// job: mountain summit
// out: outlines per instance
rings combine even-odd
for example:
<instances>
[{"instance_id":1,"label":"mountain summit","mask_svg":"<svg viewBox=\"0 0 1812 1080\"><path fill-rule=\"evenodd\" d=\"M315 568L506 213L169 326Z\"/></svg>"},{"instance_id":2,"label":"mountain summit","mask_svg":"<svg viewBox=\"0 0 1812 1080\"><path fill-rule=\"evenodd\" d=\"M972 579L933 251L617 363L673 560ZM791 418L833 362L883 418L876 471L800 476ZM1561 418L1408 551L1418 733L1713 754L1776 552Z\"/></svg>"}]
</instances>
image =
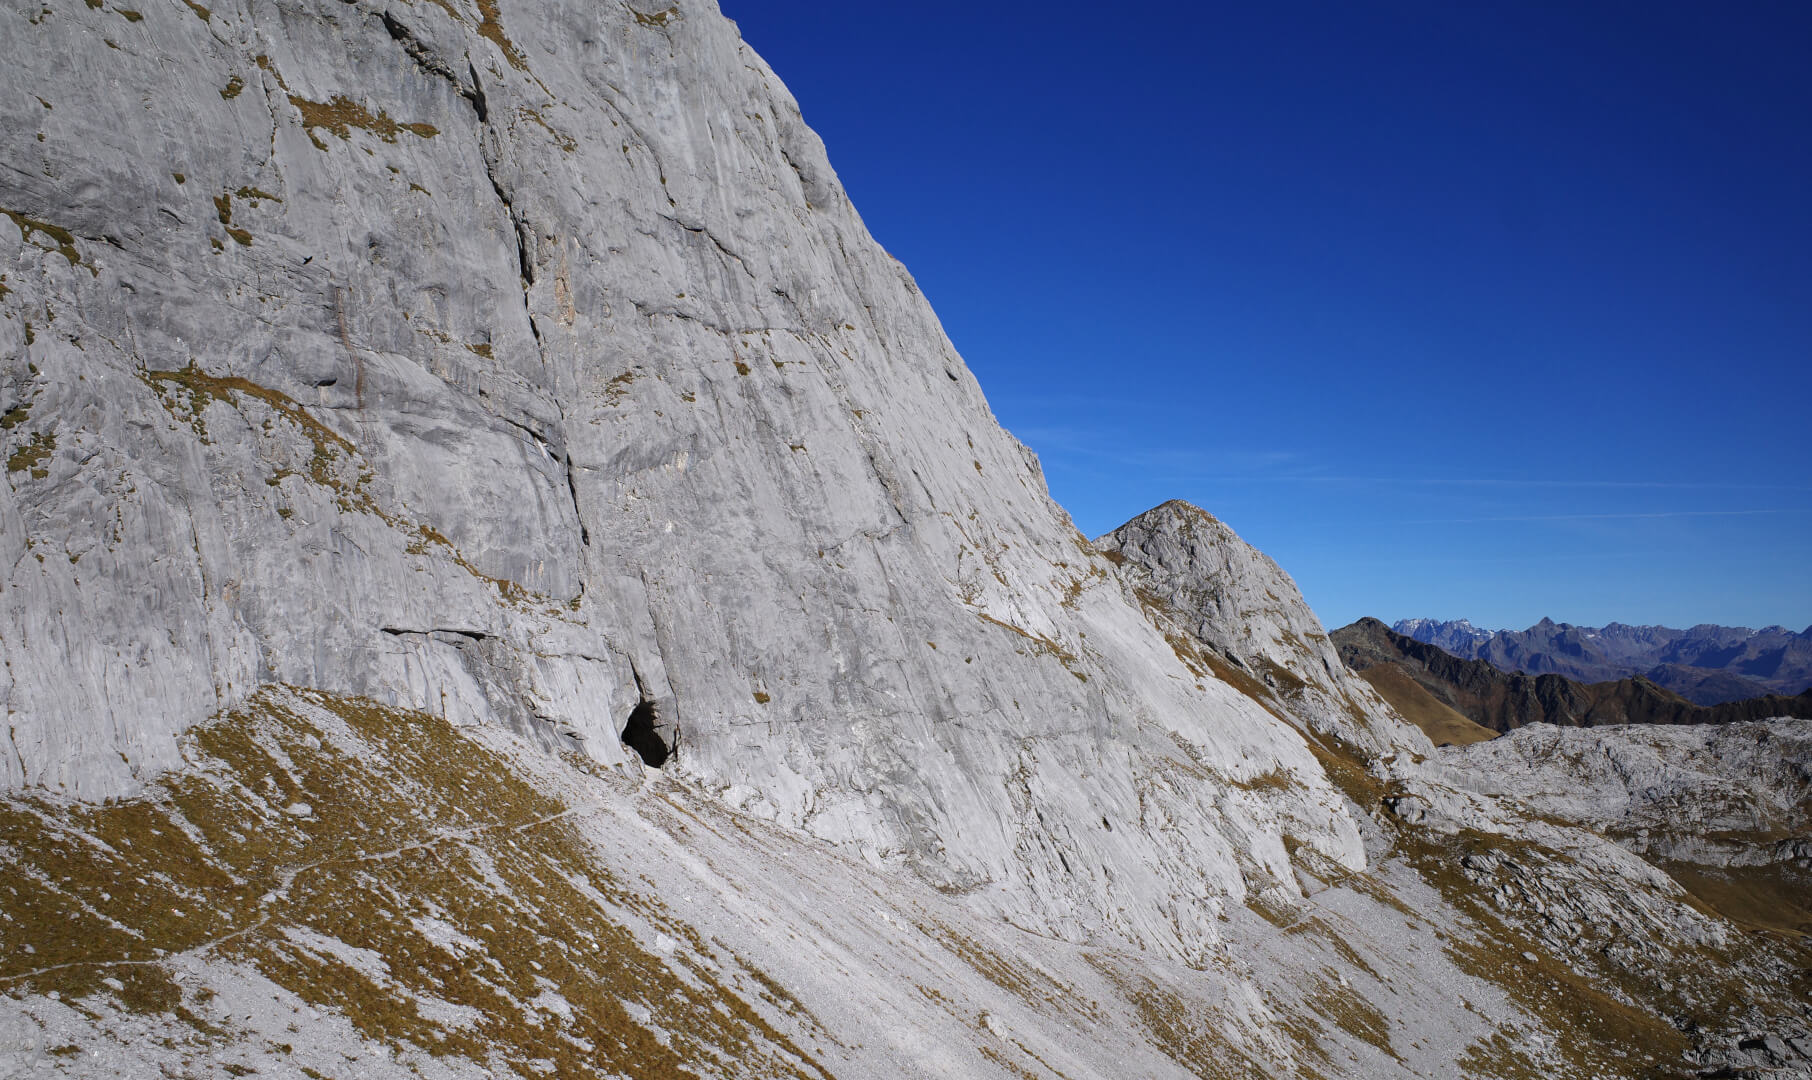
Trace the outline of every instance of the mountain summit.
<instances>
[{"instance_id":1,"label":"mountain summit","mask_svg":"<svg viewBox=\"0 0 1812 1080\"><path fill-rule=\"evenodd\" d=\"M1446 621L1423 618L1400 620L1390 627L1395 632L1440 647L1457 656L1471 657L1480 645L1491 638L1495 632L1474 627L1467 619Z\"/></svg>"}]
</instances>

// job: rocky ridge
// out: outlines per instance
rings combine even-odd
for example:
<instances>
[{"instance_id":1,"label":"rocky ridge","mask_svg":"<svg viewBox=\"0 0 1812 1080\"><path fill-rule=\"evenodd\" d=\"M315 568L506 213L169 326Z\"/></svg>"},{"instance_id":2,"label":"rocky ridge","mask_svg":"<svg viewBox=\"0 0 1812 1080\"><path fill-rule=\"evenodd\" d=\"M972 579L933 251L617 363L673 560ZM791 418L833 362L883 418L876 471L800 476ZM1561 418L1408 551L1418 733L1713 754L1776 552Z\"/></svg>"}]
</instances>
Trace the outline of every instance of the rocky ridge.
<instances>
[{"instance_id":1,"label":"rocky ridge","mask_svg":"<svg viewBox=\"0 0 1812 1080\"><path fill-rule=\"evenodd\" d=\"M1379 620L1367 618L1332 632L1342 661L1374 685L1406 715L1414 715L1420 697L1453 711L1488 731L1500 733L1531 724L1573 726L1723 724L1783 717L1812 718L1812 690L1792 698L1770 695L1711 706L1699 706L1640 677L1586 685L1559 675L1507 674L1483 660L1467 660L1389 629Z\"/></svg>"},{"instance_id":2,"label":"rocky ridge","mask_svg":"<svg viewBox=\"0 0 1812 1080\"><path fill-rule=\"evenodd\" d=\"M1091 545L1048 497L1034 457L1001 429L907 273L870 239L790 95L713 6L249 1L222 6L10 5L0 39L0 411L9 471L0 498L0 690L8 705L0 884L0 1052L93 1076L197 1072L803 1076L1615 1075L1731 1060L1750 1033L1798 1030L1788 945L1746 943L1670 878L1588 828L1540 821L1473 785L1343 667L1286 575L1200 511L1171 503Z\"/></svg>"},{"instance_id":3,"label":"rocky ridge","mask_svg":"<svg viewBox=\"0 0 1812 1080\"><path fill-rule=\"evenodd\" d=\"M1440 620L1426 618L1402 619L1391 625L1393 631L1426 643L1435 645L1457 656L1473 657L1480 645L1494 636L1495 632L1475 627L1468 619Z\"/></svg>"},{"instance_id":4,"label":"rocky ridge","mask_svg":"<svg viewBox=\"0 0 1812 1080\"><path fill-rule=\"evenodd\" d=\"M1396 720L1383 700L1354 678L1292 580L1276 563L1240 539L1229 527L1198 507L1177 500L1152 509L1093 542L1096 549L1120 568L1133 596L1195 671L1231 682L1260 681L1267 696L1288 695L1294 716L1317 731L1351 743L1372 756L1425 751L1425 743Z\"/></svg>"},{"instance_id":5,"label":"rocky ridge","mask_svg":"<svg viewBox=\"0 0 1812 1080\"><path fill-rule=\"evenodd\" d=\"M1699 705L1713 705L1774 694L1792 697L1812 688L1812 628L1798 634L1778 625L1759 630L1705 624L1682 630L1661 626L1632 626L1615 622L1602 627L1581 627L1545 619L1524 631L1480 631L1465 620L1410 619L1395 623L1394 631L1441 648L1460 658L1485 660L1506 673L1558 674L1580 682L1600 682L1640 676Z\"/></svg>"},{"instance_id":6,"label":"rocky ridge","mask_svg":"<svg viewBox=\"0 0 1812 1080\"><path fill-rule=\"evenodd\" d=\"M252 5L200 14L180 6L129 20L104 7L16 19L37 60L14 66L9 159L41 162L4 190L7 210L76 237L73 263L38 228L6 223L8 368L0 380L11 446L52 446L35 466L8 474L4 638L11 717L5 781L92 799L125 795L179 761L177 734L271 683L307 687L511 730L610 767L633 761L618 736L638 710L676 772L748 812L913 868L1046 934L1074 936L1097 913L1149 948L1198 957L1219 938L1212 896L1238 904L1253 880L1288 879L1283 833L1357 866L1359 836L1299 741L1240 693L1190 678L1044 490L1033 458L1000 429L906 272L868 237L789 96L720 15L704 7L641 20L629 7L525 9L517 27L474 8ZM1139 774L1184 755L1208 775L1297 777L1230 802L1206 781L1144 796L1227 830L1112 835L1099 821L1139 813ZM99 63L121 84L160 88L133 142L108 129L100 85L76 74ZM1095 827L1058 839L1037 822L1075 819L1084 804ZM1120 892L1172 901L1126 905Z\"/></svg>"}]
</instances>

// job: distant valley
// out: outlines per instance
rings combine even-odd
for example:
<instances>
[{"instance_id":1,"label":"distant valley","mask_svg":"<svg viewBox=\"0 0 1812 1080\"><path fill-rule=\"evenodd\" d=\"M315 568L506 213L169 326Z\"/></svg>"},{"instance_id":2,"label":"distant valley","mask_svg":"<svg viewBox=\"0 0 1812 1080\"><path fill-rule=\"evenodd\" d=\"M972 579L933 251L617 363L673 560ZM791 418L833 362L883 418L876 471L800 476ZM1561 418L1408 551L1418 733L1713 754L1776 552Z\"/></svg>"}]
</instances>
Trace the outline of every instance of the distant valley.
<instances>
[{"instance_id":1,"label":"distant valley","mask_svg":"<svg viewBox=\"0 0 1812 1080\"><path fill-rule=\"evenodd\" d=\"M1504 673L1553 674L1589 684L1638 676L1699 705L1716 705L1775 694L1792 696L1812 687L1812 627L1797 633L1777 625L1759 630L1703 624L1684 630L1661 626L1633 626L1614 622L1603 627L1582 627L1545 619L1524 631L1482 630L1464 619L1449 621L1422 618L1401 620L1389 628L1396 633L1435 646L1459 658L1484 661Z\"/></svg>"},{"instance_id":2,"label":"distant valley","mask_svg":"<svg viewBox=\"0 0 1812 1080\"><path fill-rule=\"evenodd\" d=\"M1455 655L1443 647L1410 636L1368 617L1331 633L1342 661L1438 743L1465 745L1534 723L1581 727L1628 724L1723 724L1785 716L1812 717L1812 689L1795 696L1764 694L1707 705L1694 702L1645 674L1587 683L1558 673L1506 672L1492 662ZM1434 623L1432 632L1453 640L1459 636Z\"/></svg>"}]
</instances>

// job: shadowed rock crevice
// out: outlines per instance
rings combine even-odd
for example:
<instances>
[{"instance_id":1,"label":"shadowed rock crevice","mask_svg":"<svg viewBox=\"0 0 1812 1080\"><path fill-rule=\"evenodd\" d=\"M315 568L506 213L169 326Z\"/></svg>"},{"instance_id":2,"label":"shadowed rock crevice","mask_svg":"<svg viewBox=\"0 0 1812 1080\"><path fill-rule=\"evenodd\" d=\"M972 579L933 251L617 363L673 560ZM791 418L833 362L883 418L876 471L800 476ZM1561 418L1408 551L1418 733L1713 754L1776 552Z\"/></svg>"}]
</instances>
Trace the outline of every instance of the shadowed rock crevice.
<instances>
[{"instance_id":1,"label":"shadowed rock crevice","mask_svg":"<svg viewBox=\"0 0 1812 1080\"><path fill-rule=\"evenodd\" d=\"M637 704L631 712L621 733L621 741L634 750L644 763L650 767L661 768L676 749L677 739L670 745L657 730L657 714L653 702L644 700Z\"/></svg>"}]
</instances>

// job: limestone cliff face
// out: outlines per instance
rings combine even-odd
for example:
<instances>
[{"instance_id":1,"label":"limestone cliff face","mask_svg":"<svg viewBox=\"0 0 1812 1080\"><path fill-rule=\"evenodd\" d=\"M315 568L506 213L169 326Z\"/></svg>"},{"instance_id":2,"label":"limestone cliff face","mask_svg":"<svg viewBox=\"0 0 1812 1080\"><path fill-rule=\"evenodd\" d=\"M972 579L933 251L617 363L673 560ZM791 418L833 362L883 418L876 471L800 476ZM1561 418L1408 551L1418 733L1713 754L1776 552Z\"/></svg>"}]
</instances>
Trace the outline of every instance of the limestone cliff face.
<instances>
[{"instance_id":1,"label":"limestone cliff face","mask_svg":"<svg viewBox=\"0 0 1812 1080\"><path fill-rule=\"evenodd\" d=\"M870 239L790 95L708 3L650 12L620 4L484 5L255 1L213 7L9 9L0 232L0 389L10 466L0 508L6 570L0 612L9 723L3 782L112 797L177 763L176 733L274 682L360 696L469 723L498 724L608 765L634 762L619 738L633 713L666 766L745 809L989 897L1040 930L1073 935L1104 917L1127 937L1193 955L1213 941L1218 903L1290 882L1284 832L1351 867L1363 863L1355 827L1296 734L1232 685L1191 674L1048 495L1033 456L1003 431L906 271ZM1202 819L1200 831L1110 831L1152 813ZM1289 783L1245 792L1215 782L1275 774Z\"/></svg>"}]
</instances>

